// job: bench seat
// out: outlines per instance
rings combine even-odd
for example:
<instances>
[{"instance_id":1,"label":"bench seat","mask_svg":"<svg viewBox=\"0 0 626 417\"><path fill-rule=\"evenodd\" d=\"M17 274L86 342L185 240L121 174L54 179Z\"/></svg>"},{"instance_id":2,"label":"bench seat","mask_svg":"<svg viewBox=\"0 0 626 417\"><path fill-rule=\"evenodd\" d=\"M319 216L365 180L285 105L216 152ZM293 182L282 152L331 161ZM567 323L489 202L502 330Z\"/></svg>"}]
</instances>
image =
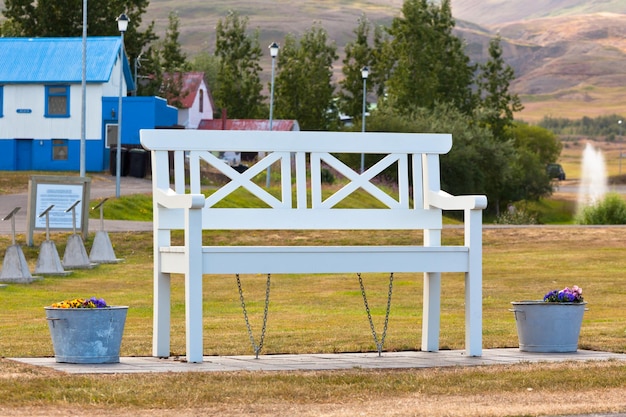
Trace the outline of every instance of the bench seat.
<instances>
[{"instance_id":1,"label":"bench seat","mask_svg":"<svg viewBox=\"0 0 626 417\"><path fill-rule=\"evenodd\" d=\"M462 246L428 247L403 246L202 246L202 274L245 274L262 273L285 274L324 273L352 273L365 271L370 272L393 273L413 272L417 269L424 272L466 272L468 268L468 260L469 248ZM182 246L160 247L161 259L161 271L167 273L185 273L184 257L186 249Z\"/></svg>"}]
</instances>

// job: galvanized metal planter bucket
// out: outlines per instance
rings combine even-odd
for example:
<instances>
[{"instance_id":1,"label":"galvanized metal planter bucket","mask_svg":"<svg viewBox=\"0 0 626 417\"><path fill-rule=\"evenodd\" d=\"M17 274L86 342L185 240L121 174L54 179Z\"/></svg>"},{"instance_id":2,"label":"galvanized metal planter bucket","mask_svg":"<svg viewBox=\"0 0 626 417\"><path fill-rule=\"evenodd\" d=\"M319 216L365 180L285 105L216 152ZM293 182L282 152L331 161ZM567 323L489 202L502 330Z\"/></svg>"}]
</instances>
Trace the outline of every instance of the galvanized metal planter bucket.
<instances>
[{"instance_id":1,"label":"galvanized metal planter bucket","mask_svg":"<svg viewBox=\"0 0 626 417\"><path fill-rule=\"evenodd\" d=\"M517 326L520 350L530 352L575 352L578 348L578 341L584 313L587 303L559 303L539 301L521 301L510 303L514 306L510 311L514 312Z\"/></svg>"},{"instance_id":2,"label":"galvanized metal planter bucket","mask_svg":"<svg viewBox=\"0 0 626 417\"><path fill-rule=\"evenodd\" d=\"M46 314L53 344L56 362L87 364L92 363L96 364L103 363L119 363L120 348L128 307L123 305L103 308L61 308L45 307Z\"/></svg>"}]
</instances>

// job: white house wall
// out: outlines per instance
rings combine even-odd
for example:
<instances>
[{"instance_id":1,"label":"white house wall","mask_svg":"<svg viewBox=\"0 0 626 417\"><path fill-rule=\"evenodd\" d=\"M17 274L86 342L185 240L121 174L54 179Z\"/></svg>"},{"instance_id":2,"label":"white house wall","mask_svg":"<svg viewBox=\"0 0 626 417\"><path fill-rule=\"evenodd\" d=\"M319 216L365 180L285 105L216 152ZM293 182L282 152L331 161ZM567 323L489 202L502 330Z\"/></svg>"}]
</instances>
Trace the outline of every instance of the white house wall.
<instances>
[{"instance_id":1,"label":"white house wall","mask_svg":"<svg viewBox=\"0 0 626 417\"><path fill-rule=\"evenodd\" d=\"M178 124L188 129L191 128L197 128L197 125L194 127L190 125L189 110L190 109L186 109L182 108L178 110Z\"/></svg>"},{"instance_id":2,"label":"white house wall","mask_svg":"<svg viewBox=\"0 0 626 417\"><path fill-rule=\"evenodd\" d=\"M204 81L202 81L198 91L196 94L192 107L185 112L179 111L179 124L183 124L187 128L196 129L202 119L213 119L213 107L212 109L207 87ZM202 96L203 98L203 112L199 113L199 104L200 96L199 92L200 88L203 92Z\"/></svg>"},{"instance_id":3,"label":"white house wall","mask_svg":"<svg viewBox=\"0 0 626 417\"><path fill-rule=\"evenodd\" d=\"M3 116L0 120L0 138L5 139L23 138L40 139L56 138L61 139L75 139L81 137L81 116L82 98L81 85L71 84L70 89L70 117L45 117L45 110L46 94L44 85L28 84L4 85L4 100ZM86 90L86 139L101 139L102 92L104 86L100 84L92 85L88 84Z\"/></svg>"},{"instance_id":4,"label":"white house wall","mask_svg":"<svg viewBox=\"0 0 626 417\"><path fill-rule=\"evenodd\" d=\"M119 55L113 68L109 82L102 84L102 96L107 97L119 97L120 75L120 62ZM126 83L122 83L122 95L125 96L127 95L127 89Z\"/></svg>"}]
</instances>

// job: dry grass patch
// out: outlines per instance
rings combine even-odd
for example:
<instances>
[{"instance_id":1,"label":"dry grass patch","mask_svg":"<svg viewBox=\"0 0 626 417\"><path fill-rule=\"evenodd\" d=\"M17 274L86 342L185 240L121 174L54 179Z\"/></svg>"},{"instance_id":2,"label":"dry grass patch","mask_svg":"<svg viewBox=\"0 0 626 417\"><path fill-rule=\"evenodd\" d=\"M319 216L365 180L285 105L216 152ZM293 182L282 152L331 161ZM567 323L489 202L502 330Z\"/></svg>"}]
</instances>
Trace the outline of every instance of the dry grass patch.
<instances>
[{"instance_id":1,"label":"dry grass patch","mask_svg":"<svg viewBox=\"0 0 626 417\"><path fill-rule=\"evenodd\" d=\"M9 412L14 415L58 415L71 409L88 414L105 410L116 415L147 415L164 416L176 410L177 415L215 414L228 416L243 415L319 415L334 416L365 415L458 416L553 415L557 414L624 410L626 405L622 388L626 382L625 365L614 362L594 363L528 364L486 367L398 370L362 370L303 372L174 373L154 375L144 374L67 376L59 373L34 371L29 366L21 366L17 373L35 373L24 379L0 379L0 394L4 397L0 412ZM0 360L0 373L14 365L4 360Z\"/></svg>"}]
</instances>

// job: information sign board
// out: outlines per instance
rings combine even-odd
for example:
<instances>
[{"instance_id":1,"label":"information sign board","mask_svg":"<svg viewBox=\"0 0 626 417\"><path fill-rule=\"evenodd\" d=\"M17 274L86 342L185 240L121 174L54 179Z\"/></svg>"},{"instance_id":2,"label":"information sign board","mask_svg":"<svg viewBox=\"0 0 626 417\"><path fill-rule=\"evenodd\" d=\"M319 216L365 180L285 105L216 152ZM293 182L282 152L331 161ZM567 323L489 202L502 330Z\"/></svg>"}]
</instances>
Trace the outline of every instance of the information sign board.
<instances>
[{"instance_id":1,"label":"information sign board","mask_svg":"<svg viewBox=\"0 0 626 417\"><path fill-rule=\"evenodd\" d=\"M33 231L38 230L45 230L47 226L50 231L71 231L80 229L85 239L88 235L88 206L90 199L90 185L91 179L86 177L58 176L31 176L28 189L28 204L27 221L28 245L33 246ZM81 202L74 207L76 223L74 226L74 217L72 211L67 210L78 201ZM55 206L48 211L47 218L39 215L51 206Z\"/></svg>"}]
</instances>

